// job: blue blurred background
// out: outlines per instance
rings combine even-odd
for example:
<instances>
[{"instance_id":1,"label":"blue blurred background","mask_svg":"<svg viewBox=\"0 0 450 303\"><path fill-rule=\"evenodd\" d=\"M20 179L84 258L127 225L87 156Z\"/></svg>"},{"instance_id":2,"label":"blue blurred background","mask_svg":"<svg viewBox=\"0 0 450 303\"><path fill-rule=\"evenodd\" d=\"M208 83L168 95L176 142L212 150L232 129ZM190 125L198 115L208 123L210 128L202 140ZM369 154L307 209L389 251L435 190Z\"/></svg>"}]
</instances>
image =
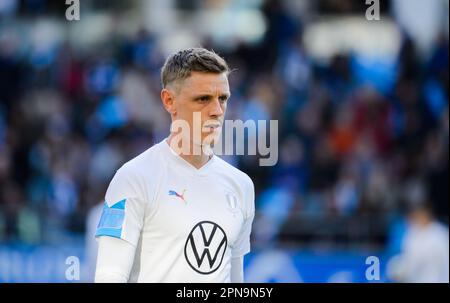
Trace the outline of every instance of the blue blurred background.
<instances>
[{"instance_id":1,"label":"blue blurred background","mask_svg":"<svg viewBox=\"0 0 450 303\"><path fill-rule=\"evenodd\" d=\"M182 48L201 46L216 50L236 71L230 75L232 94L226 119L275 119L279 121L279 162L273 167L258 166L258 156L225 156L226 160L249 174L256 186L256 216L253 227L252 250L244 262L247 282L448 282L448 150L449 128L448 101L449 33L448 0L380 0L380 20L367 21L365 1L335 0L306 1L220 0L133 0L129 1L81 0L80 20L68 22L65 17L66 2L45 0L0 0L0 282L66 282L67 256L77 256L81 263L80 282L92 282L96 255L96 243L93 237L105 191L116 169L127 161L167 136L170 120L160 103L160 69L167 55ZM380 279L370 280L366 275L368 255L379 258Z\"/></svg>"}]
</instances>

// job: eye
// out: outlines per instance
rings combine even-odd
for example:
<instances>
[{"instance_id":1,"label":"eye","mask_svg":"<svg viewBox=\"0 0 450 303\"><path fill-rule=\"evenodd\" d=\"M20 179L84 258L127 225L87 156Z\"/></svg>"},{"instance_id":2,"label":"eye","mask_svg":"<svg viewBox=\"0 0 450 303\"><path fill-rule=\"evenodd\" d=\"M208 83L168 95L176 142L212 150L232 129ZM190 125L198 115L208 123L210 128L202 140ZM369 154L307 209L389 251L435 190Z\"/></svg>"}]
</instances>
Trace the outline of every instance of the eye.
<instances>
[{"instance_id":1,"label":"eye","mask_svg":"<svg viewBox=\"0 0 450 303\"><path fill-rule=\"evenodd\" d=\"M208 97L210 96L202 96L197 99L197 100L202 103L204 103L208 102L210 98Z\"/></svg>"},{"instance_id":2,"label":"eye","mask_svg":"<svg viewBox=\"0 0 450 303\"><path fill-rule=\"evenodd\" d=\"M225 95L219 97L220 102L225 103L228 99L229 98Z\"/></svg>"}]
</instances>

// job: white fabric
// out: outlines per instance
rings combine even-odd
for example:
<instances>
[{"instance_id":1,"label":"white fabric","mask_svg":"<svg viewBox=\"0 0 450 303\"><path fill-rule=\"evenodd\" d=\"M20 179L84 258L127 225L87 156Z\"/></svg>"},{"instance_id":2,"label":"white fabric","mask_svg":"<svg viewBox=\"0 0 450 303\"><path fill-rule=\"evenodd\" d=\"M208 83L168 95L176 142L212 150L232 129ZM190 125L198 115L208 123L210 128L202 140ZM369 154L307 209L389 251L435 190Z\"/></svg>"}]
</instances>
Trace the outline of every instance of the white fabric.
<instances>
[{"instance_id":1,"label":"white fabric","mask_svg":"<svg viewBox=\"0 0 450 303\"><path fill-rule=\"evenodd\" d=\"M243 261L243 256L235 258L232 258L231 263L231 283L243 283L244 281Z\"/></svg>"},{"instance_id":2,"label":"white fabric","mask_svg":"<svg viewBox=\"0 0 450 303\"><path fill-rule=\"evenodd\" d=\"M98 235L107 235L119 237L137 248L129 280L131 282L231 282L232 259L241 257L250 251L250 236L254 213L254 189L251 178L215 155L199 170L174 153L165 140L128 162L117 171L108 188L105 198L106 204L110 208L102 224L103 230L97 229ZM125 210L117 209L110 211L125 199Z\"/></svg>"},{"instance_id":3,"label":"white fabric","mask_svg":"<svg viewBox=\"0 0 450 303\"><path fill-rule=\"evenodd\" d=\"M106 236L99 237L99 244L101 248L98 252L98 263L96 267L95 278L95 283L125 283L128 281L130 272L132 267L132 262L129 262L134 259L135 247L126 241L117 238ZM243 268L243 256L235 258L232 258L231 263L231 270L230 274L231 278L231 283L244 283Z\"/></svg>"},{"instance_id":4,"label":"white fabric","mask_svg":"<svg viewBox=\"0 0 450 303\"><path fill-rule=\"evenodd\" d=\"M135 251L135 247L129 243L121 239L107 236L99 237L99 246L95 276L95 283L124 283L128 281L133 262Z\"/></svg>"}]
</instances>

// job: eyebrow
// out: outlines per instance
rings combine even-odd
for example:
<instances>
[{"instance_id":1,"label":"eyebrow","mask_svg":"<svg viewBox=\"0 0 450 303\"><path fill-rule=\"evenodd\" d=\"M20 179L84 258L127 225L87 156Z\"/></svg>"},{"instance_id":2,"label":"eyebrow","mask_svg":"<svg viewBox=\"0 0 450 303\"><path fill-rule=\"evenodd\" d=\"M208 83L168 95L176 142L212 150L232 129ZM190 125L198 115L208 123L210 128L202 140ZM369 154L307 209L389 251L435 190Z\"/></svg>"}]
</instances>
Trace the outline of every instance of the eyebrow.
<instances>
[{"instance_id":1,"label":"eyebrow","mask_svg":"<svg viewBox=\"0 0 450 303\"><path fill-rule=\"evenodd\" d=\"M202 94L198 94L193 97L194 100L197 100L204 97L212 98L213 96L213 95L208 93L204 93ZM223 93L219 95L219 97L226 96L228 98L230 98L231 94L229 93Z\"/></svg>"}]
</instances>

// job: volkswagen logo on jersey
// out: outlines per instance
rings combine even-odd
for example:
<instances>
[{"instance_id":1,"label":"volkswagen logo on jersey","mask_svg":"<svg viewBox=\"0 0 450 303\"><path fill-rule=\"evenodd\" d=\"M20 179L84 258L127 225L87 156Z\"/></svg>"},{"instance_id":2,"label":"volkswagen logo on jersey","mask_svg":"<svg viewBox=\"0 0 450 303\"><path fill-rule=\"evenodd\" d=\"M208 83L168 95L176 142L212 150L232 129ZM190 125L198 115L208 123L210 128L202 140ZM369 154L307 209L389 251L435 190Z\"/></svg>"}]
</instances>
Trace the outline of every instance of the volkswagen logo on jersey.
<instances>
[{"instance_id":1,"label":"volkswagen logo on jersey","mask_svg":"<svg viewBox=\"0 0 450 303\"><path fill-rule=\"evenodd\" d=\"M216 271L221 265L227 246L227 239L225 231L216 223L209 221L203 221L196 224L191 231L186 242L184 251L187 262L193 270L201 274L210 274Z\"/></svg>"}]
</instances>

